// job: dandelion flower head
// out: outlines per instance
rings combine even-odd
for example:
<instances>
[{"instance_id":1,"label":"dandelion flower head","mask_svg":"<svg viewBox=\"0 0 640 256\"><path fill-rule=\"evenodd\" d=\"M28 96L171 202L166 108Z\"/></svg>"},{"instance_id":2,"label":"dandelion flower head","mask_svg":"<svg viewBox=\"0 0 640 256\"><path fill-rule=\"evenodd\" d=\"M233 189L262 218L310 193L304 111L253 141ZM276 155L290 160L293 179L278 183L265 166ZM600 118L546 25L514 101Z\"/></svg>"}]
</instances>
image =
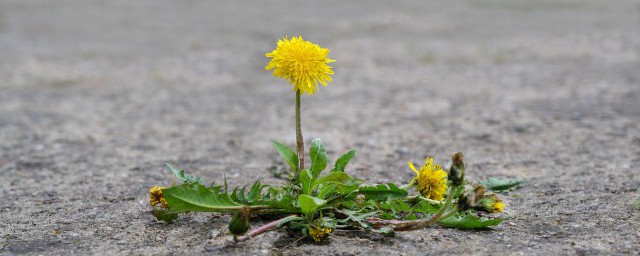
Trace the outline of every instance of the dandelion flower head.
<instances>
[{"instance_id":1,"label":"dandelion flower head","mask_svg":"<svg viewBox=\"0 0 640 256\"><path fill-rule=\"evenodd\" d=\"M327 236L332 232L332 229L320 227L317 227L312 225L308 225L308 233L309 235L314 241L319 242Z\"/></svg>"},{"instance_id":2,"label":"dandelion flower head","mask_svg":"<svg viewBox=\"0 0 640 256\"><path fill-rule=\"evenodd\" d=\"M412 162L408 162L410 168L416 173L416 177L411 181L411 184L416 184L417 188L421 195L427 198L435 200L442 200L446 194L447 184L447 173L443 170L439 164L433 164L433 159L428 157L427 157L422 167L418 171L415 167Z\"/></svg>"},{"instance_id":3,"label":"dandelion flower head","mask_svg":"<svg viewBox=\"0 0 640 256\"><path fill-rule=\"evenodd\" d=\"M499 200L495 201L496 202L492 204L492 212L497 213L502 212L505 206L503 202Z\"/></svg>"},{"instance_id":4,"label":"dandelion flower head","mask_svg":"<svg viewBox=\"0 0 640 256\"><path fill-rule=\"evenodd\" d=\"M294 91L298 91L312 95L317 89L319 83L327 87L327 83L332 81L331 77L334 73L331 67L327 64L335 61L327 57L329 49L323 48L316 44L303 40L302 36L289 38L286 37L278 41L276 49L264 56L272 58L264 70L273 70L273 76L285 79L290 84L294 85Z\"/></svg>"}]
</instances>

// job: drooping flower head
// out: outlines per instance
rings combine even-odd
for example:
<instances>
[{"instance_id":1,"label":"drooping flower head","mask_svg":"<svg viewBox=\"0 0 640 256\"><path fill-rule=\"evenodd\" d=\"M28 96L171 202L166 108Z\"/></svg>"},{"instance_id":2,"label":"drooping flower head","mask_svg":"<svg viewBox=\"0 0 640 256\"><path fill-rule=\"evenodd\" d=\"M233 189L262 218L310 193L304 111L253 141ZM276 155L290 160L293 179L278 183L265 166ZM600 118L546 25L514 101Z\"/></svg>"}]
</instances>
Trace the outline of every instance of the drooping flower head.
<instances>
[{"instance_id":1,"label":"drooping flower head","mask_svg":"<svg viewBox=\"0 0 640 256\"><path fill-rule=\"evenodd\" d=\"M330 66L326 64L336 61L327 57L330 49L322 48L316 44L303 40L302 36L289 39L287 37L278 41L276 49L269 53L265 54L266 57L272 58L264 70L269 70L273 69L273 75L286 80L294 86L294 91L300 90L301 93L313 94L316 90L319 83L325 86L332 81L331 77L334 73Z\"/></svg>"},{"instance_id":2,"label":"drooping flower head","mask_svg":"<svg viewBox=\"0 0 640 256\"><path fill-rule=\"evenodd\" d=\"M505 206L503 202L494 194L490 194L482 197L477 204L476 208L475 209L489 212L496 213L502 212Z\"/></svg>"},{"instance_id":3,"label":"drooping flower head","mask_svg":"<svg viewBox=\"0 0 640 256\"><path fill-rule=\"evenodd\" d=\"M416 169L412 162L408 162L410 168L416 173L416 177L411 181L411 185L417 183L416 188L424 197L435 200L442 200L446 194L447 186L447 173L443 170L439 164L433 165L433 159L428 157L425 160L425 161L420 170Z\"/></svg>"},{"instance_id":4,"label":"drooping flower head","mask_svg":"<svg viewBox=\"0 0 640 256\"><path fill-rule=\"evenodd\" d=\"M160 203L163 208L168 208L168 203L164 197L163 193L164 187L155 186L150 189L150 206L154 206Z\"/></svg>"}]
</instances>

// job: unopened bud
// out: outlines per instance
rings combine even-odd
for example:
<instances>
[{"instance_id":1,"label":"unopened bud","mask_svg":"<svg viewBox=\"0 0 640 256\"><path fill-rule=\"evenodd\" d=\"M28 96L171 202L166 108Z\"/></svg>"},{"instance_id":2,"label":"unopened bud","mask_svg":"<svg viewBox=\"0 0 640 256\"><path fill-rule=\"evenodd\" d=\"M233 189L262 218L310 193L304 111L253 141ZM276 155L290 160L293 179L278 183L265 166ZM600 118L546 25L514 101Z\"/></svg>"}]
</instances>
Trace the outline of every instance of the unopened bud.
<instances>
[{"instance_id":1,"label":"unopened bud","mask_svg":"<svg viewBox=\"0 0 640 256\"><path fill-rule=\"evenodd\" d=\"M447 165L448 178L453 186L458 186L463 184L464 182L464 177L465 165L463 161L463 156L462 152L458 152L454 153L451 160Z\"/></svg>"},{"instance_id":2,"label":"unopened bud","mask_svg":"<svg viewBox=\"0 0 640 256\"><path fill-rule=\"evenodd\" d=\"M354 202L359 206L363 206L361 205L365 202L366 196L364 194L358 194L355 199Z\"/></svg>"},{"instance_id":3,"label":"unopened bud","mask_svg":"<svg viewBox=\"0 0 640 256\"><path fill-rule=\"evenodd\" d=\"M239 235L244 234L248 230L250 225L249 221L250 217L249 210L246 206L239 211L239 212L234 215L228 227L231 234L235 235Z\"/></svg>"}]
</instances>

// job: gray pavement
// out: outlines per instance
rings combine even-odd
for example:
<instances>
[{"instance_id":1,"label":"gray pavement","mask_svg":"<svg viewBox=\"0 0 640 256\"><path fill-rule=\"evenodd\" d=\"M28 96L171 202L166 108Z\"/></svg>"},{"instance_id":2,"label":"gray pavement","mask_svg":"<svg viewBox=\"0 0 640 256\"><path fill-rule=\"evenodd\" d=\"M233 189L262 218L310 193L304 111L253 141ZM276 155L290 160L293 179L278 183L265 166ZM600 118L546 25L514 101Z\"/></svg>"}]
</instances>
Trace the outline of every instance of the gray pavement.
<instances>
[{"instance_id":1,"label":"gray pavement","mask_svg":"<svg viewBox=\"0 0 640 256\"><path fill-rule=\"evenodd\" d=\"M494 254L556 255L633 254L640 253L640 212L633 203L640 197L640 1L499 1L495 0L441 1L54 1L0 1L0 254L133 254L339 255ZM265 72L266 54L282 36L300 35L330 49L335 71L334 82L311 97L303 97L303 128L307 143L316 136L324 139L331 160L352 147L359 151L348 172L369 182L407 182L413 177L406 161L420 162L428 154L444 164L453 151L464 151L471 180L497 176L525 177L529 185L504 197L508 219L492 231L465 231L438 227L398 234L390 239L360 234L336 233L323 244L296 241L284 232L271 232L246 243L231 246L225 232L229 216L210 214L187 214L171 225L159 223L149 214L148 189L154 185L168 186L177 180L162 165L168 160L196 175L220 181L225 174L232 185L246 184L259 178L272 183L284 182L270 175L269 168L285 168L270 144L272 138L294 145L293 94L289 85Z\"/></svg>"}]
</instances>

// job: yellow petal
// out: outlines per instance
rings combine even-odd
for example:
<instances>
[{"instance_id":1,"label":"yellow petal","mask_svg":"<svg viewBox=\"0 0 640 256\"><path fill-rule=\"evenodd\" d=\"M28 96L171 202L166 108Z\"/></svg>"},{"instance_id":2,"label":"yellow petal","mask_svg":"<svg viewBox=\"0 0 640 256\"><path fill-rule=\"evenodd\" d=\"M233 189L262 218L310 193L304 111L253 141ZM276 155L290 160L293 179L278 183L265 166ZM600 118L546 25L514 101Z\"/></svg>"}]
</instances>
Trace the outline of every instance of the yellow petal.
<instances>
[{"instance_id":1,"label":"yellow petal","mask_svg":"<svg viewBox=\"0 0 640 256\"><path fill-rule=\"evenodd\" d=\"M408 164L411 169L417 174L419 174L418 170L417 170L411 161L408 161Z\"/></svg>"}]
</instances>

